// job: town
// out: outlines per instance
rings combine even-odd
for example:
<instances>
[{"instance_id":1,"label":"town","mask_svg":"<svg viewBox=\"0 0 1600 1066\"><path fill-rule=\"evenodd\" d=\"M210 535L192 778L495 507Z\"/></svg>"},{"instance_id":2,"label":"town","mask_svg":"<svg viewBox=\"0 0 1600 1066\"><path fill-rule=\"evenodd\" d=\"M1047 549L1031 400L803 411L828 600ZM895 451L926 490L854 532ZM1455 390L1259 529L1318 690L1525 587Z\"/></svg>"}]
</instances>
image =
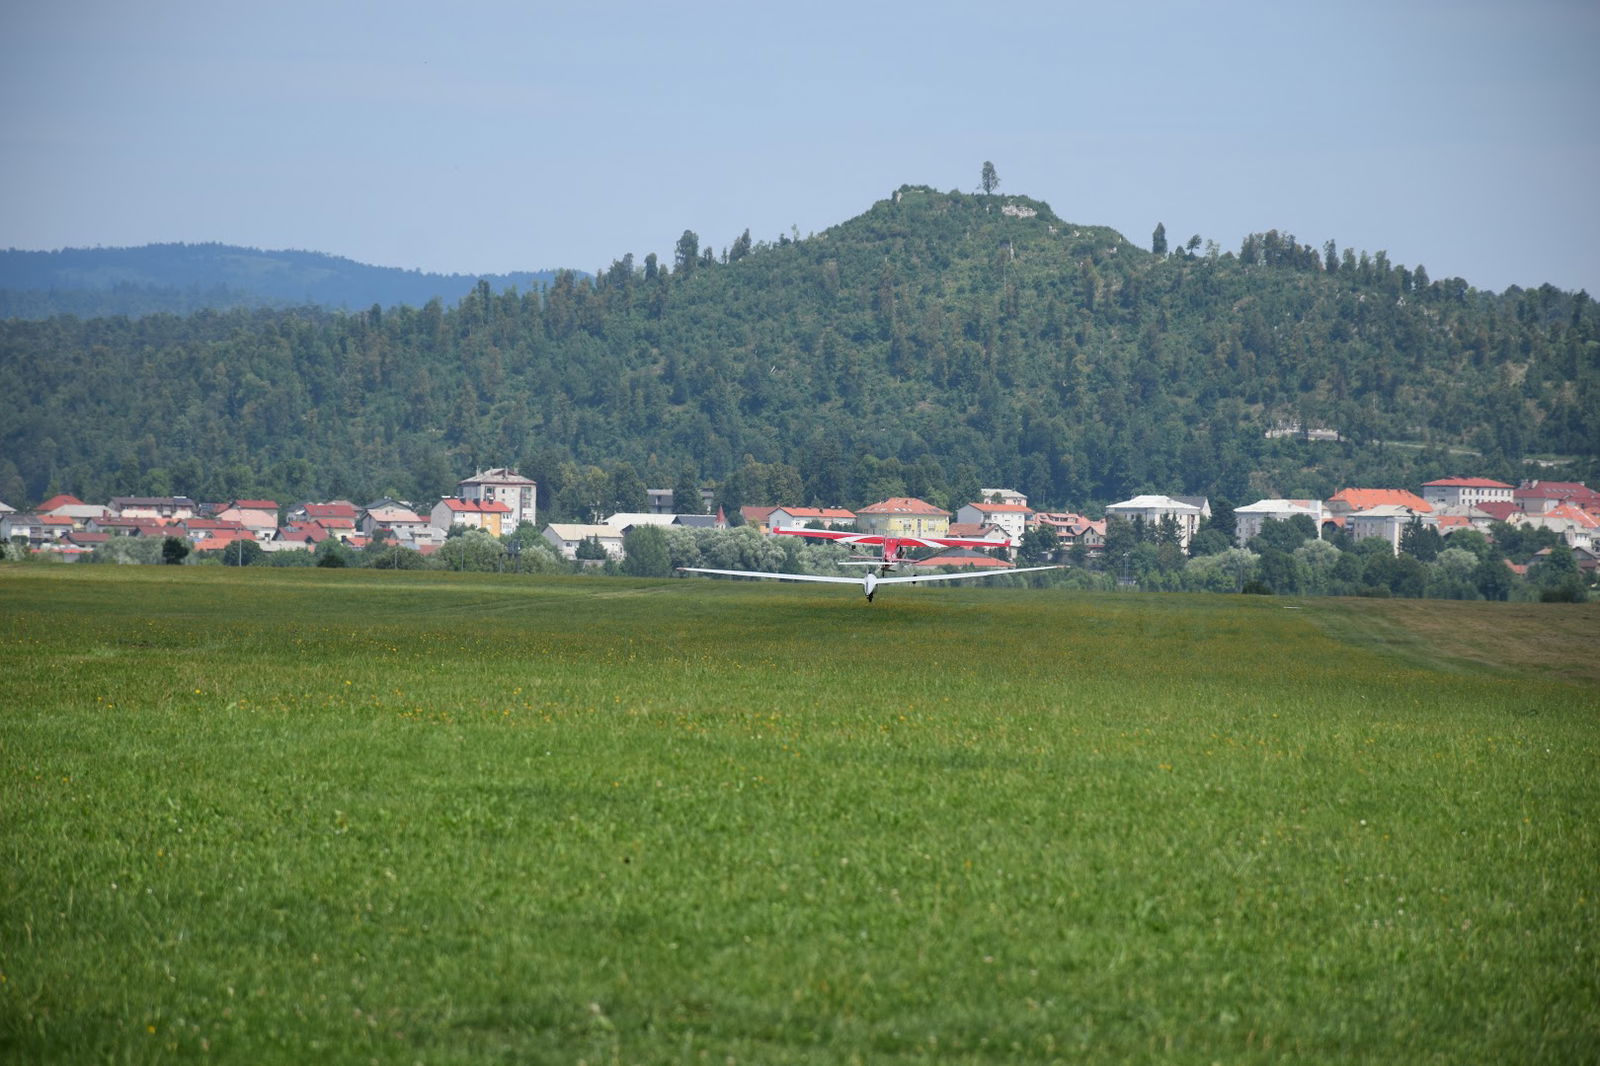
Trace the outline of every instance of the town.
<instances>
[{"instance_id":1,"label":"town","mask_svg":"<svg viewBox=\"0 0 1600 1066\"><path fill-rule=\"evenodd\" d=\"M0 501L0 548L10 557L54 561L165 562L522 570L595 570L664 576L674 567L699 563L716 534L745 527L742 537L807 526L897 536L952 536L990 541L992 549L952 548L926 554L914 563L932 569L980 567L1002 573L1020 561L1067 563L1081 586L1168 590L1560 599L1585 599L1600 564L1600 493L1581 482L1523 481L1517 486L1481 477L1445 478L1419 485L1420 493L1394 488L1346 488L1326 500L1263 499L1237 507L1199 497L1146 494L1105 506L1099 516L1033 509L1023 493L989 488L953 513L915 497L894 497L854 509L776 503L723 512L710 489L700 490L700 511L681 511L683 491L647 489L650 510L615 513L590 523L538 522L538 482L506 467L478 471L430 506L384 497L360 506L346 499L285 505L262 498L203 504L182 496L116 497L101 505L61 493L23 512ZM628 565L630 537L644 528L660 530L670 567ZM828 571L835 549L807 547L808 557L787 562ZM769 570L785 559L776 548L745 563Z\"/></svg>"}]
</instances>

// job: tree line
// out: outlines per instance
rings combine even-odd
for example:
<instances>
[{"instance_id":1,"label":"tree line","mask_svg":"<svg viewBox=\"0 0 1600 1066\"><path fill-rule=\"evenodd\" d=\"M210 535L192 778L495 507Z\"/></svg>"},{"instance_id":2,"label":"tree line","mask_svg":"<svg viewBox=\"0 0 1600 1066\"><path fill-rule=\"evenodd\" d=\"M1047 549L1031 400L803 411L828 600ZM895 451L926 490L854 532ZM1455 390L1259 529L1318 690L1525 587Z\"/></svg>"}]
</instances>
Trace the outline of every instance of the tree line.
<instances>
[{"instance_id":1,"label":"tree line","mask_svg":"<svg viewBox=\"0 0 1600 1066\"><path fill-rule=\"evenodd\" d=\"M1019 488L1039 507L1079 509L1148 491L1241 498L1326 497L1346 485L1405 485L1468 472L1515 482L1539 456L1543 477L1600 477L1600 315L1587 295L1544 287L1493 294L1373 255L1310 246L1277 232L1249 235L1236 253L1190 240L1169 253L1144 250L1106 228L1068 224L1037 200L904 187L859 217L813 236L739 237L719 252L686 230L668 263L625 255L588 278L566 273L528 292L480 283L457 302L364 311L244 310L3 322L0 333L8 402L0 407L0 498L19 506L60 490L87 498L180 492L196 498L437 498L475 468L512 465L540 482L541 512L552 520L582 520L638 498L643 486L715 486L719 502L858 506L892 495L916 495L954 509L985 484ZM1311 428L1337 430L1339 440L1307 440Z\"/></svg>"}]
</instances>

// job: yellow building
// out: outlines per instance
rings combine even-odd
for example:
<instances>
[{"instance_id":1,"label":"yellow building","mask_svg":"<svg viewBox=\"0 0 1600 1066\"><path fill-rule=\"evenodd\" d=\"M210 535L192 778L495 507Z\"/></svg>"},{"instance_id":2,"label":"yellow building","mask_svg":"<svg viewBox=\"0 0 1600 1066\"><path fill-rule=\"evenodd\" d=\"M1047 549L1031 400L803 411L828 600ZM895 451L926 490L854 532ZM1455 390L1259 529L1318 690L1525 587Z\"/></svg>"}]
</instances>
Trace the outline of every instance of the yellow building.
<instances>
[{"instance_id":1,"label":"yellow building","mask_svg":"<svg viewBox=\"0 0 1600 1066\"><path fill-rule=\"evenodd\" d=\"M896 497L856 511L858 532L901 537L938 537L947 534L951 514L918 498Z\"/></svg>"}]
</instances>

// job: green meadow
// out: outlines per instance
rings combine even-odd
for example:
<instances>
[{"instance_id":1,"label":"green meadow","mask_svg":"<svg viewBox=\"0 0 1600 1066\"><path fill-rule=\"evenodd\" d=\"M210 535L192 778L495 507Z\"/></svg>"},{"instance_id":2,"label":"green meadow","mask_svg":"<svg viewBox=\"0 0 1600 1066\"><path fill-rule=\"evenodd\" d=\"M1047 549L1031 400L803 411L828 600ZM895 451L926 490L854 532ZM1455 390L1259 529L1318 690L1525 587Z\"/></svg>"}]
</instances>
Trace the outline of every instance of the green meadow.
<instances>
[{"instance_id":1,"label":"green meadow","mask_svg":"<svg viewBox=\"0 0 1600 1066\"><path fill-rule=\"evenodd\" d=\"M7 1062L451 1063L1592 1062L1600 1055L1600 617L1595 605L1418 604L944 587L886 589L870 607L852 590L734 582L170 567L20 566L0 570L0 1055Z\"/></svg>"}]
</instances>

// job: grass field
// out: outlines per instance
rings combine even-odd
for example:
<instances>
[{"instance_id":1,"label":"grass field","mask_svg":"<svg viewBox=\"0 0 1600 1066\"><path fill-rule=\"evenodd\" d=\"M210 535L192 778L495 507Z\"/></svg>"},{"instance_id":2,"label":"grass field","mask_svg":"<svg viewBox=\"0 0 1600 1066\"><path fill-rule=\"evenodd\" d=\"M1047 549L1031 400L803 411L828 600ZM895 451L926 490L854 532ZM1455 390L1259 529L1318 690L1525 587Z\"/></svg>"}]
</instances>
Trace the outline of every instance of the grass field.
<instances>
[{"instance_id":1,"label":"grass field","mask_svg":"<svg viewBox=\"0 0 1600 1066\"><path fill-rule=\"evenodd\" d=\"M1593 673L1600 614L1593 605L1417 604L963 588L889 589L870 607L851 591L698 580L527 579L360 571L32 566L0 570L0 1056L6 1062L454 1063L1117 1062L1596 1062L1600 1046L1600 682Z\"/></svg>"}]
</instances>

